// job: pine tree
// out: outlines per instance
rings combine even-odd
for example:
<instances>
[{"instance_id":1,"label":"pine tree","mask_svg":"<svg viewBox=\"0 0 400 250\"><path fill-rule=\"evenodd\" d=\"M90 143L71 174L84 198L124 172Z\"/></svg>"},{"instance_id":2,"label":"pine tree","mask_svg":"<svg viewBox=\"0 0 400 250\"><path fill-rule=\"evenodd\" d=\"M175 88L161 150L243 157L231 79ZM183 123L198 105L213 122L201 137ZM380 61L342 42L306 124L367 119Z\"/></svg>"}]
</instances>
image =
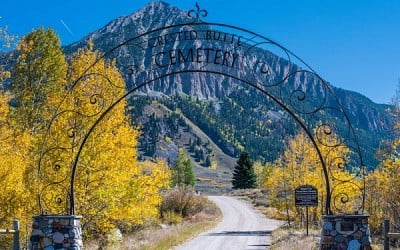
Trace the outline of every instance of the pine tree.
<instances>
[{"instance_id":1,"label":"pine tree","mask_svg":"<svg viewBox=\"0 0 400 250\"><path fill-rule=\"evenodd\" d=\"M195 183L195 177L193 168L193 164L191 160L185 153L182 148L179 151L178 158L174 165L174 168L172 174L172 185L182 187L186 186L193 187Z\"/></svg>"},{"instance_id":2,"label":"pine tree","mask_svg":"<svg viewBox=\"0 0 400 250\"><path fill-rule=\"evenodd\" d=\"M257 185L257 180L253 167L253 163L250 157L247 152L242 152L240 155L235 167L232 181L233 189L238 189L255 188Z\"/></svg>"}]
</instances>

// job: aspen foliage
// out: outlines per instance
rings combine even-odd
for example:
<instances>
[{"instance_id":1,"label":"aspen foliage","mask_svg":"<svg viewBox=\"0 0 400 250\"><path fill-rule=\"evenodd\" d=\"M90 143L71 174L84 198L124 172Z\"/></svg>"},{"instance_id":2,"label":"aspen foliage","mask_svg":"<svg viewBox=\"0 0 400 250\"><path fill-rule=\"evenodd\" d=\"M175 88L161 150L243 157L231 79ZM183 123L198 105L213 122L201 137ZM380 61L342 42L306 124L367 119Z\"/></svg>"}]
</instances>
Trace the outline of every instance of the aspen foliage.
<instances>
[{"instance_id":1,"label":"aspen foliage","mask_svg":"<svg viewBox=\"0 0 400 250\"><path fill-rule=\"evenodd\" d=\"M0 205L0 212L7 216L4 221L9 221L14 218L18 218L22 226L21 236L25 237L28 233L23 225L30 224L33 215L39 212L37 201L37 168L38 150L37 145L40 134L49 118L50 114L47 103L59 91L54 91L55 86L62 82L66 72L66 63L61 48L58 37L50 30L39 29L30 33L19 41L16 51L14 52L17 56L11 72L5 71L5 67L0 67L2 84L4 86L3 80L7 78L7 86L11 81L11 89L10 94L2 94L2 112L1 117L2 121L1 132L1 158L2 164L0 173L4 173L3 180L6 191L1 194L8 197L0 200L9 203ZM12 45L13 41L3 28L1 38L7 41L1 45L8 47Z\"/></svg>"},{"instance_id":2,"label":"aspen foliage","mask_svg":"<svg viewBox=\"0 0 400 250\"><path fill-rule=\"evenodd\" d=\"M10 228L13 219L18 218L24 224L32 218L26 216L26 211L27 203L29 200L29 195L24 184L24 173L25 167L29 161L27 156L28 152L28 147L31 139L27 133L23 133L16 136L13 134L12 125L8 122L9 104L9 94L1 92L0 95L0 173L0 185L1 189L0 196L0 228ZM24 236L26 232L24 230L21 236Z\"/></svg>"},{"instance_id":3,"label":"aspen foliage","mask_svg":"<svg viewBox=\"0 0 400 250\"><path fill-rule=\"evenodd\" d=\"M38 195L39 187L38 164L40 153L40 146L43 135L59 100L63 90L62 87L65 83L67 64L61 48L60 40L54 31L50 29L40 28L21 38L17 46L16 54L18 55L11 71L11 108L7 118L13 129L13 135L17 138L21 136L29 136L29 143L20 146L21 152L24 156L26 160L22 170L24 175L21 181L24 184L26 193L29 194L26 204L24 208L25 217L31 220L32 215L39 213Z\"/></svg>"},{"instance_id":4,"label":"aspen foliage","mask_svg":"<svg viewBox=\"0 0 400 250\"><path fill-rule=\"evenodd\" d=\"M4 52L8 51L14 47L15 45L16 40L16 36L9 33L8 31L8 27L6 26L0 26L0 52ZM0 86L2 89L4 88L3 83L4 80L10 78L10 74L9 70L6 69L6 66L9 62L13 55L13 53L9 52L11 53L5 53L1 55L0 74ZM1 21L1 16L0 19Z\"/></svg>"},{"instance_id":5,"label":"aspen foliage","mask_svg":"<svg viewBox=\"0 0 400 250\"><path fill-rule=\"evenodd\" d=\"M7 26L0 26L0 55L1 59L0 70L0 185L1 189L0 196L0 228L10 228L14 218L19 218L22 222L26 222L26 218L24 213L24 209L26 205L27 195L23 181L24 171L27 161L26 157L27 149L26 145L29 144L29 138L26 134L22 134L17 137L13 135L13 126L9 123L8 117L10 110L9 104L10 100L10 94L5 90L6 80L9 80L11 74L6 66L12 56L12 53L5 53L13 47L15 36L9 34ZM25 232L21 232L21 237L25 237Z\"/></svg>"},{"instance_id":6,"label":"aspen foliage","mask_svg":"<svg viewBox=\"0 0 400 250\"><path fill-rule=\"evenodd\" d=\"M83 215L82 223L85 235L90 236L105 234L116 227L126 230L159 218L158 210L161 203L161 190L169 188L171 174L165 161L159 160L155 162L137 162L137 139L140 132L134 127L126 114L125 83L114 62L105 62L99 53L92 50L92 45L75 53L67 63L61 48L59 40L54 31L40 28L21 39L17 50L18 56L11 73L12 90L10 95L0 94L0 130L2 138L0 142L1 175L0 183L5 188L0 194L0 227L10 227L6 223L15 218L20 219L22 229L30 231L30 223L33 216L43 212L62 214L68 213L69 185L72 175L75 189L75 209L74 214ZM39 211L38 194L41 198L40 206L43 210ZM72 170L75 162L77 167L74 176ZM83 138L87 138L86 143L80 148ZM79 152L79 162L75 161Z\"/></svg>"},{"instance_id":7,"label":"aspen foliage","mask_svg":"<svg viewBox=\"0 0 400 250\"><path fill-rule=\"evenodd\" d=\"M381 151L377 153L380 156L381 162L377 169L368 174L366 181L366 209L370 216L370 220L371 228L377 231L382 230L382 221L385 219L389 219L391 224L391 231L400 231L400 147L400 84L396 91L395 96L392 101L393 105L393 110L390 111L394 121L393 132L393 140L384 142Z\"/></svg>"},{"instance_id":8,"label":"aspen foliage","mask_svg":"<svg viewBox=\"0 0 400 250\"><path fill-rule=\"evenodd\" d=\"M195 183L195 176L193 168L193 163L191 159L182 148L180 148L178 153L178 157L174 165L171 178L172 186L183 187L189 187L193 188Z\"/></svg>"},{"instance_id":9,"label":"aspen foliage","mask_svg":"<svg viewBox=\"0 0 400 250\"><path fill-rule=\"evenodd\" d=\"M19 42L17 48L18 57L11 72L12 74L12 84L11 89L15 105L11 113L11 117L17 128L23 131L27 130L33 135L42 133L46 128L51 117L54 112L61 95L63 92L62 88L65 81L67 66L66 60L62 50L59 38L53 30L49 29L40 28L30 33L22 38Z\"/></svg>"},{"instance_id":10,"label":"aspen foliage","mask_svg":"<svg viewBox=\"0 0 400 250\"><path fill-rule=\"evenodd\" d=\"M92 50L90 44L88 48L80 50L71 57L68 73L68 82L74 82L79 79L70 94L65 100L63 109L73 111L55 121L55 126L59 126L61 132L64 127L71 132L60 134L59 141L63 141L66 147L71 149L70 156L66 155L66 159L70 159L77 153L76 140L80 140L94 123L99 121L90 135L80 155L75 181L76 213L83 215L83 227L89 231L104 233L121 224L125 227L133 226L142 224L149 220L154 220L158 218L158 207L162 201L158 190L168 188L170 175L165 162L149 163L140 164L137 160L137 139L140 132L134 128L125 113L126 103L125 99L117 99L124 95L125 85L122 76L117 69L114 62L108 63L100 58L100 54ZM114 104L118 104L107 112L107 108ZM92 65L88 72L87 65ZM104 118L100 118L104 113Z\"/></svg>"},{"instance_id":11,"label":"aspen foliage","mask_svg":"<svg viewBox=\"0 0 400 250\"><path fill-rule=\"evenodd\" d=\"M268 179L271 177L271 172L273 168L273 164L268 162L264 165L260 162L259 163L258 161L254 163L254 171L257 178L257 185L259 188L263 188Z\"/></svg>"},{"instance_id":12,"label":"aspen foliage","mask_svg":"<svg viewBox=\"0 0 400 250\"><path fill-rule=\"evenodd\" d=\"M283 154L278 158L274 164L268 166L269 171L266 171L265 186L270 192L272 201L272 206L276 207L279 211L289 219L296 220L305 218L304 210L294 205L294 190L301 185L311 185L317 188L318 192L318 207L314 207L310 209L311 213L310 219L316 221L320 220L320 216L325 213L324 207L327 195L325 179L321 163L315 148L304 132L299 132L293 139L289 141L287 148ZM333 147L340 139L335 135L330 133L329 137L325 136L319 135L318 146L323 156L330 175L330 185L335 187L335 194L345 193L351 195L345 198L350 202L342 203L338 201L342 196L338 196L332 197L332 201L343 210L351 212L354 207L353 200L361 192L351 185L337 185L342 181L353 180L354 176L343 168L348 160L349 148L344 145Z\"/></svg>"}]
</instances>

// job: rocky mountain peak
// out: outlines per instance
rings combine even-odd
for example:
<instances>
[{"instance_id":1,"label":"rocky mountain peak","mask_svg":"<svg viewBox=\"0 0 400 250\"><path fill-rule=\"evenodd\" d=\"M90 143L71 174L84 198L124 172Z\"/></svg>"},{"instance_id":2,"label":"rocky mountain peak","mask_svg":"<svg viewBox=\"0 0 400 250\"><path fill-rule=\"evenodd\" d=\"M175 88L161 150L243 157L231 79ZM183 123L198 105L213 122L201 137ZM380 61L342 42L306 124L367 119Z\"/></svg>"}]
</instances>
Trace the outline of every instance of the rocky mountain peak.
<instances>
[{"instance_id":1,"label":"rocky mountain peak","mask_svg":"<svg viewBox=\"0 0 400 250\"><path fill-rule=\"evenodd\" d=\"M124 43L130 39L164 27L175 27L152 33L127 46L122 46L109 55L110 59L116 59L117 65L126 76L128 89L136 84L145 82L149 79L157 79L140 90L144 92L159 92L168 96L175 93L183 93L201 100L210 100L216 103L231 98L231 94L244 93L241 82L231 78L216 74L171 74L167 77L159 77L167 72L192 69L201 65L205 69L216 72L224 71L225 75L234 74L239 79L249 79L262 84L264 79L256 79L255 71L263 70L261 62L268 66L271 71L267 83L283 78L287 72L301 71L301 67L272 53L265 48L256 46L257 42L250 39L242 43L253 42L253 46L249 45L241 46L236 38L230 34L219 31L214 27L204 25L198 29L198 34L203 33L203 39L190 39L192 21L186 12L167 3L159 1L149 3L139 10L129 15L117 18L98 30L93 32L85 37L80 41L65 47L65 52L69 54L86 45L89 39L93 41L96 49L104 53ZM309 105L316 105L325 98L324 94L327 87L331 90L345 109L353 125L362 134L366 134L364 147L372 152L371 148L377 148L379 138L373 138L369 135L379 134L382 139L391 123L389 116L385 112L386 106L373 103L364 96L340 89L323 82L313 74L299 73L286 79L285 84L274 89L279 93L289 95L292 90L303 91L310 98ZM157 54L165 55L167 67L157 67L155 60ZM168 59L176 58L179 49L183 61L190 61L193 63L169 63ZM213 39L204 39L204 35L206 31L213 32ZM134 66L134 73L128 76L128 65ZM219 67L224 63L221 54L226 53L225 63L228 67ZM233 58L242 58L241 62L235 65ZM189 24L184 27L176 27L175 24ZM199 48L201 52L200 57L195 56ZM214 53L213 59L208 57L208 53ZM337 117L338 123L343 123L342 118ZM254 106L267 106L264 102ZM271 110L268 114L274 111L270 107L262 107ZM181 39L173 38L175 36L186 37ZM153 40L152 47L148 42ZM327 101L336 101L332 99Z\"/></svg>"},{"instance_id":2,"label":"rocky mountain peak","mask_svg":"<svg viewBox=\"0 0 400 250\"><path fill-rule=\"evenodd\" d=\"M183 22L188 20L187 13L179 8L175 7L168 3L161 1L155 1L149 3L142 8L126 16L121 16L116 19L111 21L103 27L89 34L79 41L72 44L66 47L66 52L72 52L87 43L87 41L92 40L97 48L103 51L106 48L111 48L111 46L122 42L139 34L145 33L147 31L171 25L171 24Z\"/></svg>"}]
</instances>

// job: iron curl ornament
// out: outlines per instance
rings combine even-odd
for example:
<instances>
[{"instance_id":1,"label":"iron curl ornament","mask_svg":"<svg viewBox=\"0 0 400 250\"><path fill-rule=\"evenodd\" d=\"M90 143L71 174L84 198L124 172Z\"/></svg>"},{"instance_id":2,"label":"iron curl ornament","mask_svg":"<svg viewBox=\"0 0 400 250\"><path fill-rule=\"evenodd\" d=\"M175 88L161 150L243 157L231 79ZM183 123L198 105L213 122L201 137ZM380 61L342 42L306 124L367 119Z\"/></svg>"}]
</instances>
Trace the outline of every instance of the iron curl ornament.
<instances>
[{"instance_id":1,"label":"iron curl ornament","mask_svg":"<svg viewBox=\"0 0 400 250\"><path fill-rule=\"evenodd\" d=\"M196 9L190 10L180 23L157 27L134 35L129 39L107 51L102 55L101 59L114 60L125 78L125 86L120 86L104 76L110 88L125 88L124 94L106 99L101 93L90 93L88 86L85 100L77 100L76 109L64 109L61 103L50 124L43 142L41 158L39 162L39 175L44 177L48 169L63 169L64 178L52 184L59 186L67 187L65 206L70 214L75 214L75 177L79 173L81 153L96 127L107 115L113 111L114 107L128 96L151 89L170 94L170 89L179 89L190 88L190 80L182 81L190 75L199 82L208 82L213 81L224 87L224 84L242 86L253 89L263 94L268 102L273 102L290 117L298 129L304 131L316 152L319 161L318 165L324 180L326 198L324 206L324 214L363 212L365 192L363 182L365 175L363 158L354 127L331 86L322 78L303 60L285 47L270 39L247 29L227 24L199 21L201 17L205 17L209 14L196 3ZM84 73L70 87L68 96L72 95L85 80L97 73L91 71L97 62L88 67ZM60 125L64 116L78 116L89 121L84 123L72 124L65 128ZM349 154L332 157L333 152L344 147L349 148ZM81 101L94 106L91 112L85 113L80 109ZM343 179L338 172L352 169L352 178ZM50 178L42 178L44 191L51 183L45 181ZM349 210L348 205L352 199L357 206ZM54 155L61 157L57 162L50 161ZM64 130L64 136L56 136L58 130Z\"/></svg>"},{"instance_id":2,"label":"iron curl ornament","mask_svg":"<svg viewBox=\"0 0 400 250\"><path fill-rule=\"evenodd\" d=\"M204 9L201 9L198 3L196 1L195 7L196 5L196 10L193 9L188 11L188 17L195 18L197 22L198 21L200 20L200 16L203 17L207 17L208 13L208 11Z\"/></svg>"}]
</instances>

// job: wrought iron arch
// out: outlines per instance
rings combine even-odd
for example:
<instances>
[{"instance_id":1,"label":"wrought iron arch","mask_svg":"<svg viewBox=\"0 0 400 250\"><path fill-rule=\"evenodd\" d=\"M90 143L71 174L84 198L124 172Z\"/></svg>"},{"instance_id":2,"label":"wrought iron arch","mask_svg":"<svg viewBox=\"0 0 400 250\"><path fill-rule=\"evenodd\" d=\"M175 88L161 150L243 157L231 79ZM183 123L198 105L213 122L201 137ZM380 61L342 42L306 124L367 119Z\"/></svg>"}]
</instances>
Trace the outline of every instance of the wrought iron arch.
<instances>
[{"instance_id":1,"label":"wrought iron arch","mask_svg":"<svg viewBox=\"0 0 400 250\"><path fill-rule=\"evenodd\" d=\"M162 84L162 81L187 74L211 75L244 84L258 91L278 105L293 119L309 138L318 156L324 178L327 197L324 205L325 213L343 212L340 205L349 202L350 194L341 192L341 187L349 185L358 193L359 204L355 212L363 212L365 193L364 186L356 183L358 179L364 180L364 165L361 151L355 131L344 109L329 84L299 57L283 46L261 35L246 29L226 24L202 21L199 17L206 17L208 13L196 4L196 10L190 10L185 22L144 32L107 51L78 78L72 83L68 93L58 107L44 137L38 168L38 173L43 183L39 198L39 204L42 213L48 212L45 204L50 201L58 203L61 208L68 207L68 214L75 215L75 180L82 151L91 135L98 125L122 100L146 86ZM128 83L124 86L118 86L105 76L101 75L112 86L116 88L126 87L126 93L112 100L101 100L101 96L88 94L89 102L96 106L102 101L101 108L91 114L83 114L78 110L66 110L62 107L66 99L91 74L89 70L102 59L115 58L122 50L128 56L120 57L119 62ZM57 119L70 111L80 115L93 118L93 123L77 131L75 127L65 128L65 133L73 142L74 152L71 167L61 166L60 162L50 158L58 152L69 149L52 141L52 135ZM324 144L333 149L347 145L351 150L351 163L345 159L340 159L327 163L327 153L323 153L319 145ZM341 117L342 126L346 128L345 136L339 141L335 140L332 145L321 137L332 136L337 128L329 119ZM350 179L342 180L332 172L332 167L343 169L346 164L351 164L355 175ZM57 180L46 178L48 171L62 173L62 177ZM60 188L60 193L54 196L45 194L49 188ZM315 87L322 98L317 98L306 91ZM278 61L284 64L283 71L276 67ZM281 58L276 57L270 51L280 53ZM297 87L292 83L300 83Z\"/></svg>"}]
</instances>

